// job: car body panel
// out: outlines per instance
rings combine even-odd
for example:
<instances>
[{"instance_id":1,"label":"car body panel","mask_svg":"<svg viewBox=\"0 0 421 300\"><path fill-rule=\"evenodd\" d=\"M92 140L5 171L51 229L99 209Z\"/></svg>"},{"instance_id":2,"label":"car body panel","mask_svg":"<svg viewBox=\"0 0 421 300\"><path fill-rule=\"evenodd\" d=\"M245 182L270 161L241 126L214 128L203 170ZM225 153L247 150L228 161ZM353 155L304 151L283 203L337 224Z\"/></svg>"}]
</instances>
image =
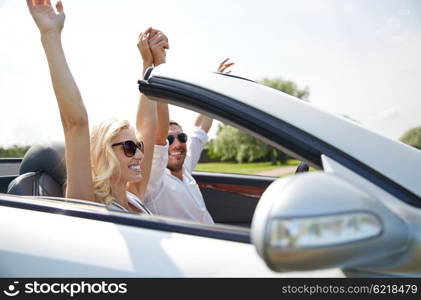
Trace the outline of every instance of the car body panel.
<instances>
[{"instance_id":1,"label":"car body panel","mask_svg":"<svg viewBox=\"0 0 421 300\"><path fill-rule=\"evenodd\" d=\"M135 227L50 213L0 206L1 219L0 224L1 228L13 228L13 230L0 230L0 261L1 267L0 276L5 277L81 277L232 277L276 277L281 275L270 271L258 255L253 245L183 234L166 232ZM294 274L294 276L344 276L339 270L331 269L318 272L303 272ZM283 276L290 276L293 274L283 274Z\"/></svg>"}]
</instances>

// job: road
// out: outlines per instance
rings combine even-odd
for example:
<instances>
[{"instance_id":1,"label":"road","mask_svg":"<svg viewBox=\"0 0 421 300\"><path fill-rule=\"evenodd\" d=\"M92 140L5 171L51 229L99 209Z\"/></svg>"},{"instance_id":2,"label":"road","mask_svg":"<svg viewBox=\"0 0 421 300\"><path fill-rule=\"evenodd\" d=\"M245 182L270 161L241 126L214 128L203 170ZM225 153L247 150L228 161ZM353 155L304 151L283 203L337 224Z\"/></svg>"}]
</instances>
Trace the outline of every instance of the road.
<instances>
[{"instance_id":1,"label":"road","mask_svg":"<svg viewBox=\"0 0 421 300\"><path fill-rule=\"evenodd\" d=\"M257 173L254 175L269 176L278 177L287 175L291 175L294 174L295 170L296 170L297 166L286 166L288 167L283 167L278 169L270 170Z\"/></svg>"}]
</instances>

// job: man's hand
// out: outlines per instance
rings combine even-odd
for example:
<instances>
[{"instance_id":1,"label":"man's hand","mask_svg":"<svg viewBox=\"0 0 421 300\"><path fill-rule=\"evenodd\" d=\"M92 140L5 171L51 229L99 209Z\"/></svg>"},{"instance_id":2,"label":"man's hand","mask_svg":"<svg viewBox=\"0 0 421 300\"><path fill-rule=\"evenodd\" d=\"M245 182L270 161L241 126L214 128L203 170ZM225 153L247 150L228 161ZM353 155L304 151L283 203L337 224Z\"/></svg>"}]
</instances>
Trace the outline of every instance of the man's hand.
<instances>
[{"instance_id":1,"label":"man's hand","mask_svg":"<svg viewBox=\"0 0 421 300\"><path fill-rule=\"evenodd\" d=\"M156 67L157 66L166 62L166 49L170 49L169 48L168 38L160 31L156 29L151 29L151 32L149 36L149 45L152 53L153 59L153 63Z\"/></svg>"},{"instance_id":2,"label":"man's hand","mask_svg":"<svg viewBox=\"0 0 421 300\"><path fill-rule=\"evenodd\" d=\"M153 65L153 56L150 48L149 45L148 39L150 34L153 28L149 27L145 32L140 33L137 45L143 61L143 72L145 72L147 68Z\"/></svg>"},{"instance_id":3,"label":"man's hand","mask_svg":"<svg viewBox=\"0 0 421 300\"><path fill-rule=\"evenodd\" d=\"M51 33L60 35L65 21L65 15L63 9L62 1L58 1L56 4L57 13L52 6L50 0L27 0L27 4L30 12L32 16L42 35L45 35Z\"/></svg>"},{"instance_id":4,"label":"man's hand","mask_svg":"<svg viewBox=\"0 0 421 300\"><path fill-rule=\"evenodd\" d=\"M231 70L227 71L226 70L233 65L235 64L233 62L229 62L228 63L229 59L228 57L227 59L223 60L220 64L217 69L217 71L222 73L229 74L231 73Z\"/></svg>"}]
</instances>

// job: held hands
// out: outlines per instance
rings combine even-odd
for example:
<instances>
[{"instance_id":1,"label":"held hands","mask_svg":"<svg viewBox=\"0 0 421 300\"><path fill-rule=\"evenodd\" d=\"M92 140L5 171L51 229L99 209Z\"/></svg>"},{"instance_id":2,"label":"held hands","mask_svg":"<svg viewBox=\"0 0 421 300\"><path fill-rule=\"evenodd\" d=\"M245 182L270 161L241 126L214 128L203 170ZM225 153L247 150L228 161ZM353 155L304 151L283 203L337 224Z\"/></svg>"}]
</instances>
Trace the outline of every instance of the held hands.
<instances>
[{"instance_id":1,"label":"held hands","mask_svg":"<svg viewBox=\"0 0 421 300\"><path fill-rule=\"evenodd\" d=\"M55 6L56 10L52 7L50 0L27 0L27 4L30 12L32 16L42 35L50 34L60 34L63 28L65 20L65 15L63 9L62 1L58 1Z\"/></svg>"},{"instance_id":2,"label":"held hands","mask_svg":"<svg viewBox=\"0 0 421 300\"><path fill-rule=\"evenodd\" d=\"M148 38L151 30L152 30L152 28L148 28L145 32L140 33L138 41L137 46L140 52L143 62L143 71L145 72L147 68L153 65L153 56L151 50L149 46Z\"/></svg>"},{"instance_id":3,"label":"held hands","mask_svg":"<svg viewBox=\"0 0 421 300\"><path fill-rule=\"evenodd\" d=\"M155 66L165 63L166 59L166 49L169 49L168 39L160 30L154 29L150 27L146 31L141 33L139 36L138 44L137 45L139 50L142 57L144 70L150 66L154 65Z\"/></svg>"},{"instance_id":4,"label":"held hands","mask_svg":"<svg viewBox=\"0 0 421 300\"><path fill-rule=\"evenodd\" d=\"M160 31L155 29L152 29L149 38L149 45L152 52L154 65L157 66L166 62L166 49L170 49L169 48L168 38Z\"/></svg>"},{"instance_id":5,"label":"held hands","mask_svg":"<svg viewBox=\"0 0 421 300\"><path fill-rule=\"evenodd\" d=\"M229 58L228 58L224 60L223 60L220 64L217 69L217 71L222 73L229 74L231 73L231 70L227 71L226 70L233 65L235 64L233 62L229 62Z\"/></svg>"}]
</instances>

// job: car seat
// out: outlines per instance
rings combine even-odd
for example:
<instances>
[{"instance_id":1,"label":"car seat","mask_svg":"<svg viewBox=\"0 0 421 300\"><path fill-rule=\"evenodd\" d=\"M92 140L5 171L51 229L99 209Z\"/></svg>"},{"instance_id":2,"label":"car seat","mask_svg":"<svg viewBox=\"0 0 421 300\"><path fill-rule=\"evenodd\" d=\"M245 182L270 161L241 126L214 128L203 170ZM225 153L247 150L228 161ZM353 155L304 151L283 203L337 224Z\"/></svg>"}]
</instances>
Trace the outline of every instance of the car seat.
<instances>
[{"instance_id":1,"label":"car seat","mask_svg":"<svg viewBox=\"0 0 421 300\"><path fill-rule=\"evenodd\" d=\"M64 197L63 186L66 181L66 173L64 153L64 143L60 142L50 142L52 143L40 144L32 146L25 155L20 166L19 172L19 176L9 183L7 192L10 194L21 195L46 196L57 197Z\"/></svg>"}]
</instances>

